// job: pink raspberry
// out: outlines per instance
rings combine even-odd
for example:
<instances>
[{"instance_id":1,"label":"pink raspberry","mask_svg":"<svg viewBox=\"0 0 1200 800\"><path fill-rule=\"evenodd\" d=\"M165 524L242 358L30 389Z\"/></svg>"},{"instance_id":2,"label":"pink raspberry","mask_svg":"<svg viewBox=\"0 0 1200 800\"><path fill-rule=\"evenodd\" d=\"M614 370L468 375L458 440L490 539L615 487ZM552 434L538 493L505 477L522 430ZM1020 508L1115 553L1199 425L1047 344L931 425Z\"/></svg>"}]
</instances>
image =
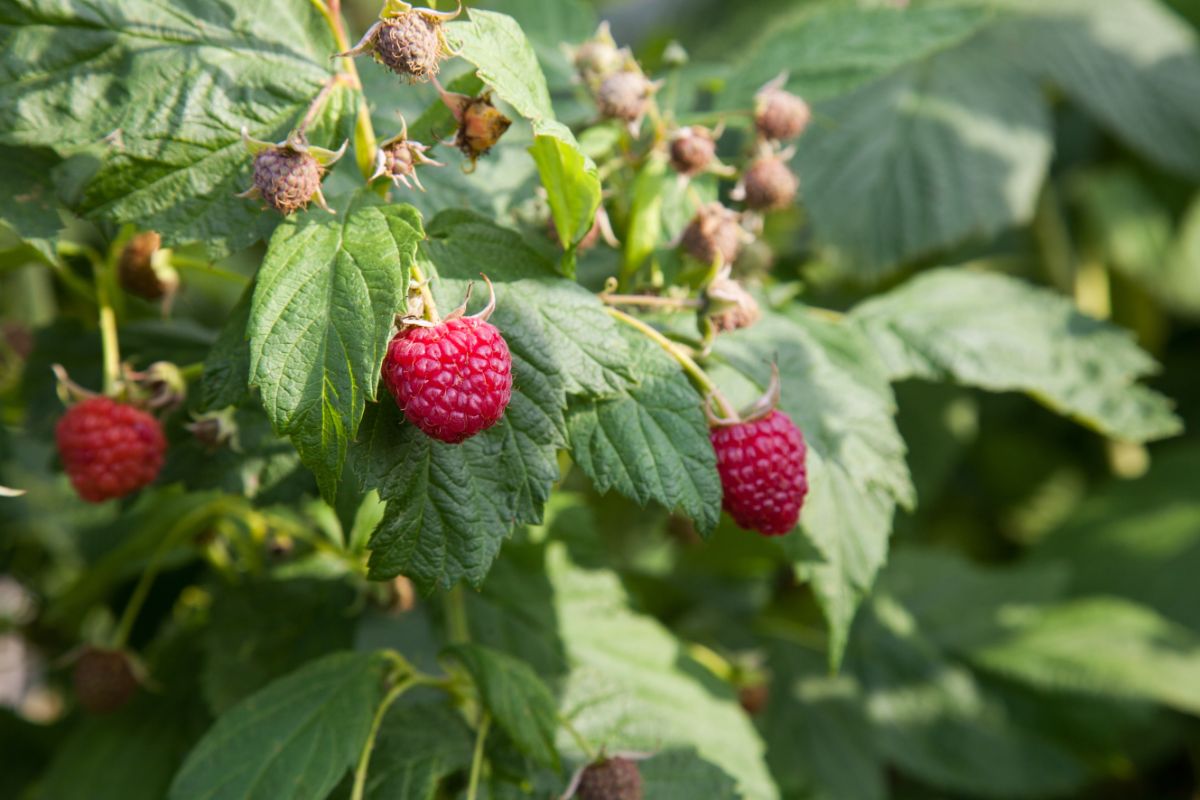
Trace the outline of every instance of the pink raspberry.
<instances>
[{"instance_id":1,"label":"pink raspberry","mask_svg":"<svg viewBox=\"0 0 1200 800\"><path fill-rule=\"evenodd\" d=\"M512 388L511 355L503 336L495 326L478 318L460 317L446 320L432 327L408 326L392 339L383 366L383 381L408 420L429 436L447 443L458 443L498 423L510 401Z\"/></svg>"},{"instance_id":2,"label":"pink raspberry","mask_svg":"<svg viewBox=\"0 0 1200 800\"><path fill-rule=\"evenodd\" d=\"M797 523L808 487L805 468L806 446L801 432L786 414L776 410L757 420L716 426L709 433L717 458L717 465L723 489L723 506L739 527L769 536L783 535L791 531Z\"/></svg>"}]
</instances>

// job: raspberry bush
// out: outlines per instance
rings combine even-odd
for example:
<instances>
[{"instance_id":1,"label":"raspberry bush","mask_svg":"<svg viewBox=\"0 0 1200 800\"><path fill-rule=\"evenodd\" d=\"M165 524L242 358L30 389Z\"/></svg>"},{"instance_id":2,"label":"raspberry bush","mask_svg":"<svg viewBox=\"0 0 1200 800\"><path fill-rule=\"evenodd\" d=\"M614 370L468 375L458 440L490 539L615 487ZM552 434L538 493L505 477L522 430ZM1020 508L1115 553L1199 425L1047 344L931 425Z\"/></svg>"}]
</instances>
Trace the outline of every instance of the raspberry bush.
<instances>
[{"instance_id":1,"label":"raspberry bush","mask_svg":"<svg viewBox=\"0 0 1200 800\"><path fill-rule=\"evenodd\" d=\"M606 4L575 0L500 0L424 8L394 0L282 0L276 2L0 0L0 797L52 800L625 798L739 800L1192 796L1193 718L1200 713L1200 448L1184 428L1200 408L1194 376L1200 314L1200 65L1194 8L1182 0L823 0Z\"/></svg>"}]
</instances>

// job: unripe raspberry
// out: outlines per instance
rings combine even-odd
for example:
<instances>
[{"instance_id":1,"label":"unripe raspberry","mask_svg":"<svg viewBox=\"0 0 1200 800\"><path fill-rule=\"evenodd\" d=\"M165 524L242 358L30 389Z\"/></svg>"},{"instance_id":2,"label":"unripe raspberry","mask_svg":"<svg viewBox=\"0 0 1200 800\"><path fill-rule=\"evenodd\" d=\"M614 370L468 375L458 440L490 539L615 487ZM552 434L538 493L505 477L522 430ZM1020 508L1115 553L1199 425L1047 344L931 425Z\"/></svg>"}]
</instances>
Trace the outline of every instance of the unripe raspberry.
<instances>
[{"instance_id":1,"label":"unripe raspberry","mask_svg":"<svg viewBox=\"0 0 1200 800\"><path fill-rule=\"evenodd\" d=\"M166 441L158 420L141 410L105 397L92 397L72 406L59 421L56 428L56 437L59 454L69 478L79 495L88 502L98 502L126 496L154 482L162 466L166 449Z\"/></svg>"},{"instance_id":2,"label":"unripe raspberry","mask_svg":"<svg viewBox=\"0 0 1200 800\"><path fill-rule=\"evenodd\" d=\"M690 126L677 132L670 144L670 161L673 168L682 175L691 176L706 171L713 163L716 156L716 143L712 132L701 126Z\"/></svg>"},{"instance_id":3,"label":"unripe raspberry","mask_svg":"<svg viewBox=\"0 0 1200 800\"><path fill-rule=\"evenodd\" d=\"M135 235L123 249L118 262L118 280L123 289L129 293L147 300L158 300L174 292L178 287L179 280L177 274L171 267L155 257L161 246L161 237L157 232L147 231Z\"/></svg>"},{"instance_id":4,"label":"unripe raspberry","mask_svg":"<svg viewBox=\"0 0 1200 800\"><path fill-rule=\"evenodd\" d=\"M286 216L306 208L320 188L322 169L318 161L310 153L298 151L285 146L265 149L258 153L254 160L253 185L269 205Z\"/></svg>"},{"instance_id":5,"label":"unripe raspberry","mask_svg":"<svg viewBox=\"0 0 1200 800\"><path fill-rule=\"evenodd\" d=\"M511 125L512 120L496 108L492 103L488 94L475 99L464 107L455 143L463 153L473 161L489 152Z\"/></svg>"},{"instance_id":6,"label":"unripe raspberry","mask_svg":"<svg viewBox=\"0 0 1200 800\"><path fill-rule=\"evenodd\" d=\"M483 319L457 316L430 327L406 326L391 340L383 366L384 383L407 419L432 438L449 443L458 443L490 427L500 420L511 398L512 380L510 351L499 330Z\"/></svg>"},{"instance_id":7,"label":"unripe raspberry","mask_svg":"<svg viewBox=\"0 0 1200 800\"><path fill-rule=\"evenodd\" d=\"M583 43L574 53L573 64L580 75L586 80L601 79L621 68L625 61L625 54L612 43L608 41L592 40Z\"/></svg>"},{"instance_id":8,"label":"unripe raspberry","mask_svg":"<svg viewBox=\"0 0 1200 800\"><path fill-rule=\"evenodd\" d=\"M804 131L811 119L811 110L807 103L799 97L775 86L768 85L761 90L756 97L755 112L755 123L758 133L767 140L784 141L796 138Z\"/></svg>"},{"instance_id":9,"label":"unripe raspberry","mask_svg":"<svg viewBox=\"0 0 1200 800\"><path fill-rule=\"evenodd\" d=\"M107 714L120 710L133 698L140 684L130 656L123 651L89 647L83 650L75 664L72 677L76 697L83 708L92 714Z\"/></svg>"},{"instance_id":10,"label":"unripe raspberry","mask_svg":"<svg viewBox=\"0 0 1200 800\"><path fill-rule=\"evenodd\" d=\"M411 82L425 81L438 73L442 47L437 23L415 12L410 12L395 18L383 20L376 38L376 53L378 60L394 72L408 78Z\"/></svg>"},{"instance_id":11,"label":"unripe raspberry","mask_svg":"<svg viewBox=\"0 0 1200 800\"><path fill-rule=\"evenodd\" d=\"M750 209L763 211L789 208L795 199L799 188L799 180L782 159L771 155L757 160L750 165L742 179L740 195Z\"/></svg>"},{"instance_id":12,"label":"unripe raspberry","mask_svg":"<svg viewBox=\"0 0 1200 800\"><path fill-rule=\"evenodd\" d=\"M649 108L650 98L654 90L654 84L639 72L623 71L611 75L604 79L596 93L596 102L603 117L634 123L639 122Z\"/></svg>"},{"instance_id":13,"label":"unripe raspberry","mask_svg":"<svg viewBox=\"0 0 1200 800\"><path fill-rule=\"evenodd\" d=\"M730 264L736 259L746 235L740 225L738 213L726 208L717 202L702 206L682 234L681 243L686 252L698 260L706 264L711 264L719 258L723 264Z\"/></svg>"},{"instance_id":14,"label":"unripe raspberry","mask_svg":"<svg viewBox=\"0 0 1200 800\"><path fill-rule=\"evenodd\" d=\"M429 147L419 142L407 139L407 124L400 134L380 143L376 161L376 171L371 180L383 176L388 176L396 186L414 187L425 190L416 171L417 167L423 165L443 166L445 165L430 158L425 154Z\"/></svg>"},{"instance_id":15,"label":"unripe raspberry","mask_svg":"<svg viewBox=\"0 0 1200 800\"><path fill-rule=\"evenodd\" d=\"M797 523L807 490L805 442L800 431L786 414L773 409L764 416L751 421L717 425L710 431L723 491L723 507L739 527L769 536L783 535L791 531Z\"/></svg>"},{"instance_id":16,"label":"unripe raspberry","mask_svg":"<svg viewBox=\"0 0 1200 800\"><path fill-rule=\"evenodd\" d=\"M576 795L581 800L643 800L643 783L637 763L632 759L616 756L606 758L590 765L584 770L580 778Z\"/></svg>"}]
</instances>

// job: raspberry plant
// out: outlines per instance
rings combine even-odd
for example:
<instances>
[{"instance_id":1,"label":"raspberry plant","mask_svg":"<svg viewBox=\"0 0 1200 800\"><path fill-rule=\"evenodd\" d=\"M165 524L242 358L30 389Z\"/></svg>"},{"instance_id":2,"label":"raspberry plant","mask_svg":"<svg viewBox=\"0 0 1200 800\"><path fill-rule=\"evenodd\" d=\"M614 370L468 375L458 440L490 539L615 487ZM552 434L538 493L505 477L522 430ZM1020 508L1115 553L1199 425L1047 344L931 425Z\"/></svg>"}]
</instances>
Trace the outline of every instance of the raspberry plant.
<instances>
[{"instance_id":1,"label":"raspberry plant","mask_svg":"<svg viewBox=\"0 0 1200 800\"><path fill-rule=\"evenodd\" d=\"M49 799L484 798L815 798L1179 796L1200 702L1199 450L1182 425L1200 406L1194 381L1200 294L1197 12L1182 0L818 0L737 4L693 0L668 35L626 10L603 22L584 0L512 0L426 8L395 0L280 0L276 2L0 0L0 638L0 762L0 796Z\"/></svg>"}]
</instances>

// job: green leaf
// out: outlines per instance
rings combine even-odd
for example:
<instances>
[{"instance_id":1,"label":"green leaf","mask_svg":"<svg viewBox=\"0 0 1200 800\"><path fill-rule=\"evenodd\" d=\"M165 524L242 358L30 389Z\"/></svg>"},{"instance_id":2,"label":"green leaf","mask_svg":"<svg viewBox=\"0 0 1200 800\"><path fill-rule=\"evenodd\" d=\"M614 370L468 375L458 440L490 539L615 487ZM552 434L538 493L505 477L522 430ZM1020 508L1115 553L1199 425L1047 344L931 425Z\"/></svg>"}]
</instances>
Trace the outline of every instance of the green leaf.
<instances>
[{"instance_id":1,"label":"green leaf","mask_svg":"<svg viewBox=\"0 0 1200 800\"><path fill-rule=\"evenodd\" d=\"M1079 313L1068 299L1001 275L945 269L925 273L883 296L864 302L853 311L852 318L868 335L886 363L893 381L916 377L933 380L946 379L994 391L1024 391L1050 408L1111 437L1141 442L1178 434L1182 427L1167 398L1135 382L1158 369L1153 360L1136 345L1132 334Z\"/></svg>"},{"instance_id":2,"label":"green leaf","mask_svg":"<svg viewBox=\"0 0 1200 800\"><path fill-rule=\"evenodd\" d=\"M265 581L222 587L215 593L204 640L204 662L201 671L201 683L209 706L218 715L246 696L313 659L334 651L348 648L353 644L354 625L349 615L355 594L344 583L311 579Z\"/></svg>"},{"instance_id":3,"label":"green leaf","mask_svg":"<svg viewBox=\"0 0 1200 800\"><path fill-rule=\"evenodd\" d=\"M1003 0L1003 5L1024 13L1001 29L1014 64L1044 76L1128 144L1156 163L1194 178L1200 176L1200 157L1194 145L1200 133L1200 112L1192 100L1200 91L1200 54L1197 50L1194 30L1154 0L1108 0L1102 3L1080 0L1045 3L1034 0Z\"/></svg>"},{"instance_id":4,"label":"green leaf","mask_svg":"<svg viewBox=\"0 0 1200 800\"><path fill-rule=\"evenodd\" d=\"M247 335L254 290L252 285L247 287L229 314L204 362L204 367L200 383L200 406L202 410L214 410L241 403L249 397L250 353Z\"/></svg>"},{"instance_id":5,"label":"green leaf","mask_svg":"<svg viewBox=\"0 0 1200 800\"><path fill-rule=\"evenodd\" d=\"M629 610L629 599L615 574L604 570L584 570L570 562L564 545L554 542L547 547L512 547L478 595L467 594L472 640L505 650L535 665L538 673L557 677L560 711L589 741L609 749L658 750L689 748L736 780L738 796L754 800L774 800L779 795L765 768L762 743L727 684L720 682L690 657L682 643L658 622ZM569 739L560 736L559 751L581 757Z\"/></svg>"},{"instance_id":6,"label":"green leaf","mask_svg":"<svg viewBox=\"0 0 1200 800\"><path fill-rule=\"evenodd\" d=\"M256 284L249 320L250 382L259 387L266 412L281 435L289 435L307 466L315 472L324 497L333 498L342 471L347 445L356 433L366 400L375 398L379 374L396 313L403 311L409 274L422 233L418 214L409 206L381 206L366 193L339 202L337 217L317 209L282 224L272 239Z\"/></svg>"},{"instance_id":7,"label":"green leaf","mask_svg":"<svg viewBox=\"0 0 1200 800\"><path fill-rule=\"evenodd\" d=\"M716 353L765 389L772 359L776 360L782 380L782 408L800 428L806 438L809 491L800 520L800 529L822 559L814 562L804 540L792 535L781 542L796 560L801 576L810 578L831 629L830 661L839 662L855 611L885 561L896 503L910 507L914 500L911 480L904 460L905 446L896 428L894 397L885 370L866 338L849 323L828 321L809 311L787 318L770 314L753 327L717 338Z\"/></svg>"},{"instance_id":8,"label":"green leaf","mask_svg":"<svg viewBox=\"0 0 1200 800\"><path fill-rule=\"evenodd\" d=\"M636 383L625 396L573 403L567 418L572 457L601 493L614 489L644 505L653 500L669 510L679 510L695 521L698 530L707 537L717 525L721 509L721 487L700 398L678 365L657 346L638 334L622 331L623 337L629 340Z\"/></svg>"},{"instance_id":9,"label":"green leaf","mask_svg":"<svg viewBox=\"0 0 1200 800\"><path fill-rule=\"evenodd\" d=\"M1040 86L1032 77L1008 65L1002 42L985 37L913 65L847 95L815 105L817 120L799 141L795 164L801 177L804 198L818 239L834 248L850 267L872 277L882 275L895 265L945 249L969 238L984 238L1031 219L1051 154L1050 122Z\"/></svg>"},{"instance_id":10,"label":"green leaf","mask_svg":"<svg viewBox=\"0 0 1200 800\"><path fill-rule=\"evenodd\" d=\"M736 782L724 770L712 763L703 759L693 750L668 750L638 762L643 788L643 796L657 800L694 800L701 797L707 800L739 800L743 795L738 791Z\"/></svg>"},{"instance_id":11,"label":"green leaf","mask_svg":"<svg viewBox=\"0 0 1200 800\"><path fill-rule=\"evenodd\" d=\"M1007 710L999 696L977 680L970 671L946 659L923 637L909 612L887 598L877 599L856 630L856 645L851 667L860 675L867 698L866 706L877 743L887 758L908 773L932 785L969 795L1001 798L1066 794L1084 784L1087 774L1081 762L1038 730L1026 728Z\"/></svg>"},{"instance_id":12,"label":"green leaf","mask_svg":"<svg viewBox=\"0 0 1200 800\"><path fill-rule=\"evenodd\" d=\"M0 222L8 225L24 241L34 247L41 258L53 262L59 261L54 241L63 225L59 213L50 173L60 160L48 150L0 147L0 162L6 166L0 177Z\"/></svg>"},{"instance_id":13,"label":"green leaf","mask_svg":"<svg viewBox=\"0 0 1200 800\"><path fill-rule=\"evenodd\" d=\"M438 796L438 789L444 778L458 771L467 769L471 762L474 735L460 714L443 702L426 702L410 705L399 703L387 713L382 723L371 760L366 787L366 796L372 800L435 800Z\"/></svg>"},{"instance_id":14,"label":"green leaf","mask_svg":"<svg viewBox=\"0 0 1200 800\"><path fill-rule=\"evenodd\" d=\"M510 297L513 310L520 309L520 332L514 336L519 342L529 338L531 347L521 348L532 358L534 345L541 349L541 357L551 359L565 383L566 392L573 395L608 396L624 393L632 379L630 351L624 339L617 334L618 325L594 296L580 286L557 275L553 265L515 233L468 212L448 211L439 214L429 225L424 251L436 266L442 280L434 284L439 303L451 308L461 301L467 281L477 280L482 269L495 284L500 300ZM508 326L500 326L508 339Z\"/></svg>"},{"instance_id":15,"label":"green leaf","mask_svg":"<svg viewBox=\"0 0 1200 800\"><path fill-rule=\"evenodd\" d=\"M260 218L250 202L232 197L247 186L251 160L239 137L243 125L258 139L279 140L295 125L332 70L328 57L336 47L327 29L308 1L288 0L268 6L188 3L181 0L132 0L119 6L66 4L47 0L6 0L0 31L0 47L6 55L0 67L0 116L11 121L0 134L4 143L52 147L64 155L89 147L98 169L86 190L83 209L93 216L163 232L166 243L204 242L213 256L239 249L260 237ZM335 93L328 111L334 124L312 130L313 144L331 145L350 92L343 89Z\"/></svg>"},{"instance_id":16,"label":"green leaf","mask_svg":"<svg viewBox=\"0 0 1200 800\"><path fill-rule=\"evenodd\" d=\"M834 96L961 44L983 28L994 16L985 8L957 7L917 7L901 9L842 7L815 4L773 17L758 39L741 49L721 97L725 108L746 108L749 99L758 88L784 71L789 74L788 89L812 100Z\"/></svg>"},{"instance_id":17,"label":"green leaf","mask_svg":"<svg viewBox=\"0 0 1200 800\"><path fill-rule=\"evenodd\" d=\"M366 742L374 713L381 699L386 660L376 653L337 653L315 661L251 695L222 716L190 753L170 788L169 800L251 800L298 800L326 796L355 762Z\"/></svg>"},{"instance_id":18,"label":"green leaf","mask_svg":"<svg viewBox=\"0 0 1200 800\"><path fill-rule=\"evenodd\" d=\"M824 662L818 655L777 642L770 650L771 696L765 712L763 731L768 744L768 760L785 796L829 800L852 798L859 800L883 800L887 795L883 759L874 740L874 733L867 719L861 689L852 677L827 675Z\"/></svg>"},{"instance_id":19,"label":"green leaf","mask_svg":"<svg viewBox=\"0 0 1200 800\"><path fill-rule=\"evenodd\" d=\"M1148 474L1136 481L1115 481L1090 496L1060 528L1046 537L1032 553L1036 562L1069 569L1069 591L1072 596L1114 595L1152 608L1164 616L1200 634L1200 589L1194 576L1200 573L1200 500L1194 492L1196 474L1200 474L1200 449L1193 445L1155 454Z\"/></svg>"},{"instance_id":20,"label":"green leaf","mask_svg":"<svg viewBox=\"0 0 1200 800\"><path fill-rule=\"evenodd\" d=\"M965 656L983 668L1051 690L1085 691L1100 695L1152 700L1191 714L1200 713L1200 636L1136 604L1113 598L1091 598L1028 611L1005 619L1006 631L990 643L970 649Z\"/></svg>"},{"instance_id":21,"label":"green leaf","mask_svg":"<svg viewBox=\"0 0 1200 800\"><path fill-rule=\"evenodd\" d=\"M460 663L470 675L479 692L482 703L497 724L512 740L519 750L543 765L558 769L559 757L554 745L558 724L555 698L528 664L502 652L477 645L464 644L446 648L445 654Z\"/></svg>"},{"instance_id":22,"label":"green leaf","mask_svg":"<svg viewBox=\"0 0 1200 800\"><path fill-rule=\"evenodd\" d=\"M554 136L538 135L530 151L537 165L542 182L547 190L547 196L559 240L572 258L575 246L590 231L601 200L601 186L595 165L575 147Z\"/></svg>"},{"instance_id":23,"label":"green leaf","mask_svg":"<svg viewBox=\"0 0 1200 800\"><path fill-rule=\"evenodd\" d=\"M633 275L658 246L662 232L662 214L664 194L669 180L674 180L673 176L669 178L666 169L667 161L662 157L652 155L637 175L633 185L628 227L625 236L623 275Z\"/></svg>"},{"instance_id":24,"label":"green leaf","mask_svg":"<svg viewBox=\"0 0 1200 800\"><path fill-rule=\"evenodd\" d=\"M533 49L517 22L505 14L475 9L469 11L470 19L451 22L445 26L447 40L458 55L475 65L479 76L497 95L533 124L536 133L543 122L553 123L555 118L546 81ZM564 140L574 145L574 137L567 130ZM562 135L563 128L551 135Z\"/></svg>"}]
</instances>

